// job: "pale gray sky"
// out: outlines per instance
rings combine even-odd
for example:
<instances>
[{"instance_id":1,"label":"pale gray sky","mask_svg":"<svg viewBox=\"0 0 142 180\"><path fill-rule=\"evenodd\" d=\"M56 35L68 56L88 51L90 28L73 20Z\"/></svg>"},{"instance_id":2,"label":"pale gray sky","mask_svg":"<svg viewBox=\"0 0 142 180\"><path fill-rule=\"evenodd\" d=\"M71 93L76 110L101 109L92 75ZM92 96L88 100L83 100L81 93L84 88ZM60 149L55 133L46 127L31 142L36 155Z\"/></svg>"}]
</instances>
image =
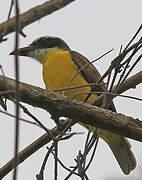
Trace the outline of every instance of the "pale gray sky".
<instances>
[{"instance_id":1,"label":"pale gray sky","mask_svg":"<svg viewBox=\"0 0 142 180\"><path fill-rule=\"evenodd\" d=\"M102 75L104 71L105 71L111 62L111 61L118 53L120 45L125 45L130 39L136 31L142 22L142 10L142 0L121 0L117 1L111 0L94 0L90 1L86 0L85 1L77 0L75 2L60 10L30 25L24 29L24 32L27 36L27 38L20 37L20 47L30 44L28 43L40 36L47 35L53 35L63 38L69 45L73 49L84 55L90 60L94 59L110 49L114 48L114 51L106 57L94 64ZM107 145L100 139L95 158L88 173L89 179L105 180L105 178L119 177L127 180L131 178L135 180L139 175L139 167L142 162L141 150L142 146L140 142L132 141L131 139L132 148L137 160L137 168L128 176L124 176L116 161ZM13 157L14 131L14 119L0 113L1 121L0 131L1 133L0 139L1 147L0 167L6 163L9 159ZM20 80L24 82L45 88L42 78L42 68L40 64L28 58L20 57ZM59 153L65 164L69 166L74 164L73 160L79 149L83 148L86 130L77 124L73 129L73 131L85 132L85 135L78 135L67 141L60 144ZM18 177L19 180L28 179L35 179L35 175L39 172L44 157L46 152L46 147L44 147L19 166ZM14 78L14 59L8 55L14 48L14 33L7 36L9 40L0 44L1 56L2 54L0 63L3 67L6 76ZM116 98L115 102L118 112L120 112L137 118L142 119L141 110L141 103L133 100L121 98ZM31 125L21 122L20 133L20 150L24 148L33 141L44 133L44 131ZM27 106L32 113L49 127L53 127L54 123L49 119L49 115L47 113L40 109ZM20 0L20 11L23 12L40 3L45 2L40 0L35 1L33 0L28 1ZM10 0L1 1L0 20L1 22L6 20L10 4ZM51 157L46 167L45 177L49 179L53 179L53 157ZM141 86L138 86L137 89L124 93L126 94L141 97ZM62 168L59 175L59 179L64 179L66 172ZM14 109L12 103L8 103L8 112L14 113ZM138 66L135 68L134 73L140 71L142 66L141 61ZM12 172L3 179L7 180L11 180ZM25 114L21 113L21 118L30 119ZM77 177L72 177L71 180L78 179Z\"/></svg>"}]
</instances>

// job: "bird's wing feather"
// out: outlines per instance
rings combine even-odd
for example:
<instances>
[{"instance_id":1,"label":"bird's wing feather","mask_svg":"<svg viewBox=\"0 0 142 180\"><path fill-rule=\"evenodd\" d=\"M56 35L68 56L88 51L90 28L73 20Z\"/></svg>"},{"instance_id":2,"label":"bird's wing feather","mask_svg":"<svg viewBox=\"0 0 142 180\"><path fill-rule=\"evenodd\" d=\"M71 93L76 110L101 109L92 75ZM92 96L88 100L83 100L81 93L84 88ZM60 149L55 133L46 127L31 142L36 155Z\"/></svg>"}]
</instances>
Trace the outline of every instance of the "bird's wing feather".
<instances>
[{"instance_id":1,"label":"bird's wing feather","mask_svg":"<svg viewBox=\"0 0 142 180\"><path fill-rule=\"evenodd\" d=\"M100 80L101 76L97 69L95 68L93 64L91 64L89 60L87 58L75 51L70 51L70 54L73 61L76 65L79 68L77 69L81 69L81 72L80 72L88 83L95 83ZM101 92L105 92L106 90L106 88L104 83L102 80L102 83L97 85L95 88L95 91ZM115 111L116 111L115 107L113 103L111 103L110 110Z\"/></svg>"}]
</instances>

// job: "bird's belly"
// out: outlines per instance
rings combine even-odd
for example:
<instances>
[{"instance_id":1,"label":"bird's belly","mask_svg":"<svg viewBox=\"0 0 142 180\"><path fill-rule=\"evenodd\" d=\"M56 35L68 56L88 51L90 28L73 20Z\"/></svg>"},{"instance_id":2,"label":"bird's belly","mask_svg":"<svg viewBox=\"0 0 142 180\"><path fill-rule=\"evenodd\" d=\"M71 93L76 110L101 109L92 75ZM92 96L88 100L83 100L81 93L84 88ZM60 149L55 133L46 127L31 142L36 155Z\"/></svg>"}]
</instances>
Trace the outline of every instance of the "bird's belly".
<instances>
[{"instance_id":1,"label":"bird's belly","mask_svg":"<svg viewBox=\"0 0 142 180\"><path fill-rule=\"evenodd\" d=\"M62 89L64 88L77 86L84 85L88 84L86 80L85 80L79 72L73 80L72 79L77 72L78 71L77 67L71 59L69 54L62 54L58 55L58 60L56 56L49 57L45 62L43 65L43 73L44 81L48 90ZM70 98L74 97L72 98L82 101L84 101L86 96L87 96L86 92L90 92L90 86L85 86L87 87L78 88L70 90L66 90L64 91L64 95L69 97ZM98 96L94 94L89 98L88 102L89 102L96 98ZM63 91L61 91L59 92L56 93L63 94Z\"/></svg>"}]
</instances>

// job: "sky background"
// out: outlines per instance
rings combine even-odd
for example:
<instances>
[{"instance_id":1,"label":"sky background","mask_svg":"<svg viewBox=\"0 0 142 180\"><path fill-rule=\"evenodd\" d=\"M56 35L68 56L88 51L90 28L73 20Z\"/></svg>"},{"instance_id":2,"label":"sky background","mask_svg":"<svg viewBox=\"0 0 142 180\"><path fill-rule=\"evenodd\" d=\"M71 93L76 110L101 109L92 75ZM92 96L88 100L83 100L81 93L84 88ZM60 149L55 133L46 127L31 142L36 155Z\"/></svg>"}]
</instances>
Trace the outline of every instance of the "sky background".
<instances>
[{"instance_id":1,"label":"sky background","mask_svg":"<svg viewBox=\"0 0 142 180\"><path fill-rule=\"evenodd\" d=\"M24 28L24 32L27 36L27 38L20 37L20 47L26 46L32 41L40 36L49 35L57 36L64 39L72 49L77 51L86 56L89 60L93 60L104 53L113 48L115 50L106 57L95 63L95 65L102 75L110 64L112 59L118 54L121 45L125 46L136 31L142 22L142 13L141 9L142 5L142 0L121 0L117 1L111 0L94 0L90 1L86 0L76 0L76 1L62 9L51 14ZM96 153L95 158L88 172L89 179L104 180L118 180L122 179L127 180L131 178L134 180L139 180L142 160L142 153L141 155L142 143L131 140L132 148L137 160L137 167L130 175L126 176L123 174L106 143L102 140L100 140ZM1 144L0 153L0 167L13 157L14 147L14 119L1 113L0 115L1 124L0 129L1 134L0 139ZM59 156L67 166L72 166L75 164L73 160L79 151L84 145L84 141L87 131L79 125L77 125L71 129L76 132L84 132L84 135L76 135L69 140L59 144ZM21 81L44 88L45 88L42 78L42 68L39 63L29 58L20 57L20 81ZM46 146L45 146L22 163L18 169L18 180L29 179L35 179L36 174L38 174L46 152ZM1 57L0 61L6 76L13 78L15 77L14 66L14 57L8 55L14 48L14 33L7 36L8 40L0 44ZM117 111L136 118L142 119L141 108L141 102L122 98L116 98L115 101ZM43 130L37 127L21 122L20 125L20 151L24 148L43 134L45 134ZM48 113L43 110L26 105L31 112L49 128L53 128L54 124L50 119ZM31 1L19 0L20 12L23 12L45 1L40 0L29 0ZM10 5L10 0L1 1L0 16L0 22L6 21ZM53 179L53 158L52 155L47 164L45 172L45 177L49 179ZM142 88L140 84L136 89L127 91L125 94L142 98L141 92ZM13 104L8 101L8 112L14 114L15 110ZM68 173L60 168L59 179L63 179ZM140 62L131 75L141 70L142 63ZM20 117L30 120L30 118L21 111ZM12 174L11 172L3 179L7 180L11 180ZM79 179L79 178L73 176L70 180Z\"/></svg>"}]
</instances>

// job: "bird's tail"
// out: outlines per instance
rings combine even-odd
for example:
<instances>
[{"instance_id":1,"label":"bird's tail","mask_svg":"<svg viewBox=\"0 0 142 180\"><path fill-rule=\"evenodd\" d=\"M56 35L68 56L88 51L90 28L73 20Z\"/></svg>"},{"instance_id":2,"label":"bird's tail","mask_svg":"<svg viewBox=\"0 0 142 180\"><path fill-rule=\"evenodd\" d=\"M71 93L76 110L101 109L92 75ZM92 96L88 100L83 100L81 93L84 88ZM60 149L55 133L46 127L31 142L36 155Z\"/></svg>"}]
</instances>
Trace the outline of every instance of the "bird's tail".
<instances>
[{"instance_id":1,"label":"bird's tail","mask_svg":"<svg viewBox=\"0 0 142 180\"><path fill-rule=\"evenodd\" d=\"M136 165L136 160L134 155L132 151L131 150L131 146L128 140L125 138L116 134L110 132L102 129L100 137L108 144L116 159L120 167L124 173L125 174L127 175L128 174L134 169L135 169ZM95 127L91 127L91 129L90 128L88 125L82 123L78 123L80 124L86 128L91 130L94 133Z\"/></svg>"},{"instance_id":2,"label":"bird's tail","mask_svg":"<svg viewBox=\"0 0 142 180\"><path fill-rule=\"evenodd\" d=\"M136 165L136 160L134 155L132 151L131 150L131 146L129 142L126 138L123 137L112 133L107 131L104 132L106 133L102 132L105 134L105 139L103 138L107 143L111 149L115 157L118 162L119 165L124 173L125 174L129 174L131 170L135 169ZM107 136L107 141L106 139Z\"/></svg>"}]
</instances>

